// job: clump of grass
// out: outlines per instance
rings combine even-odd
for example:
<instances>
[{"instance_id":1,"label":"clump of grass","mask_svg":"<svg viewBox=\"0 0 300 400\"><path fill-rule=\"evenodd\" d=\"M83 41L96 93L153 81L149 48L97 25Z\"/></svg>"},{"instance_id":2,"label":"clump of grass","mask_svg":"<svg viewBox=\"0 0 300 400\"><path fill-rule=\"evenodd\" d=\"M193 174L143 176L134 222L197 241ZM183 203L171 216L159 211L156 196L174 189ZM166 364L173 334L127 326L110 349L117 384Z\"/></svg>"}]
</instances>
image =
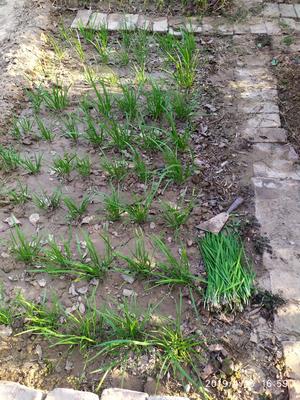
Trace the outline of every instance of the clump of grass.
<instances>
[{"instance_id":1,"label":"clump of grass","mask_svg":"<svg viewBox=\"0 0 300 400\"><path fill-rule=\"evenodd\" d=\"M63 121L65 127L64 132L64 136L70 139L75 142L77 142L80 136L80 132L79 132L77 124L78 120L77 116L75 113L71 113L67 115L67 116Z\"/></svg>"},{"instance_id":2,"label":"clump of grass","mask_svg":"<svg viewBox=\"0 0 300 400\"><path fill-rule=\"evenodd\" d=\"M0 144L0 167L4 172L8 172L16 170L19 166L21 161L21 157L20 155L14 148L10 147L4 147Z\"/></svg>"},{"instance_id":3,"label":"clump of grass","mask_svg":"<svg viewBox=\"0 0 300 400\"><path fill-rule=\"evenodd\" d=\"M70 174L73 170L75 166L74 161L77 155L65 153L63 157L58 157L54 159L53 163L53 167L52 169L59 175L65 177L69 176Z\"/></svg>"},{"instance_id":4,"label":"clump of grass","mask_svg":"<svg viewBox=\"0 0 300 400\"><path fill-rule=\"evenodd\" d=\"M181 250L179 258L175 257L170 248L159 237L155 236L153 239L153 243L155 247L164 257L164 261L157 261L157 269L155 277L155 283L157 286L164 285L181 285L189 288L198 290L198 286L203 280L193 274L190 269L190 264L186 249L184 246Z\"/></svg>"},{"instance_id":5,"label":"clump of grass","mask_svg":"<svg viewBox=\"0 0 300 400\"><path fill-rule=\"evenodd\" d=\"M139 179L143 182L147 182L151 175L151 172L143 158L142 154L135 149L132 149L132 157L133 167L135 172Z\"/></svg>"},{"instance_id":6,"label":"clump of grass","mask_svg":"<svg viewBox=\"0 0 300 400\"><path fill-rule=\"evenodd\" d=\"M176 70L173 73L174 78L178 85L180 87L184 89L190 89L193 85L196 77L197 63L196 43L194 35L186 30L181 31L182 36L181 40L175 41L172 44L167 50L167 54L168 60L172 63Z\"/></svg>"},{"instance_id":7,"label":"clump of grass","mask_svg":"<svg viewBox=\"0 0 300 400\"><path fill-rule=\"evenodd\" d=\"M48 339L55 337L58 330L61 324L61 319L64 315L63 308L59 301L57 297L53 295L51 299L51 306L47 305L47 301L46 297L43 298L40 304L27 300L25 298L22 294L18 294L16 299L16 303L20 309L20 314L24 317L25 325L25 330L20 333L22 334L29 333L42 336Z\"/></svg>"},{"instance_id":8,"label":"clump of grass","mask_svg":"<svg viewBox=\"0 0 300 400\"><path fill-rule=\"evenodd\" d=\"M100 87L101 85L102 92L100 92L96 85L96 84L92 76L90 76L90 79L91 85L96 95L97 99L97 104L98 112L104 117L108 119L111 117L112 103L112 98L105 85L103 82L100 82Z\"/></svg>"},{"instance_id":9,"label":"clump of grass","mask_svg":"<svg viewBox=\"0 0 300 400\"><path fill-rule=\"evenodd\" d=\"M92 117L89 112L86 112L85 116L85 120L87 125L85 132L85 138L90 142L92 146L97 147L101 146L103 144L104 138L104 127L101 125L96 125Z\"/></svg>"},{"instance_id":10,"label":"clump of grass","mask_svg":"<svg viewBox=\"0 0 300 400\"><path fill-rule=\"evenodd\" d=\"M93 41L91 42L98 53L100 57L101 62L106 64L109 60L109 49L108 45L109 41L109 32L107 28L107 25L101 25L103 26L99 27Z\"/></svg>"},{"instance_id":11,"label":"clump of grass","mask_svg":"<svg viewBox=\"0 0 300 400\"><path fill-rule=\"evenodd\" d=\"M15 306L13 301L8 302L5 297L4 291L4 287L0 284L0 325L5 325L7 326L12 324L14 320L15 314L14 316L15 310Z\"/></svg>"},{"instance_id":12,"label":"clump of grass","mask_svg":"<svg viewBox=\"0 0 300 400\"><path fill-rule=\"evenodd\" d=\"M9 201L13 203L14 204L24 204L32 197L29 195L28 186L26 185L22 185L19 181L17 187L8 191L8 195Z\"/></svg>"},{"instance_id":13,"label":"clump of grass","mask_svg":"<svg viewBox=\"0 0 300 400\"><path fill-rule=\"evenodd\" d=\"M179 91L175 91L171 94L170 98L170 102L171 108L175 116L178 120L183 121L189 120L193 112L193 106L191 101L187 94L184 92Z\"/></svg>"},{"instance_id":14,"label":"clump of grass","mask_svg":"<svg viewBox=\"0 0 300 400\"><path fill-rule=\"evenodd\" d=\"M18 140L20 140L22 137L23 136L31 132L33 124L31 120L29 118L25 117L17 119L15 119L13 121L13 125L11 133L14 138Z\"/></svg>"},{"instance_id":15,"label":"clump of grass","mask_svg":"<svg viewBox=\"0 0 300 400\"><path fill-rule=\"evenodd\" d=\"M42 88L39 86L31 90L27 89L26 92L26 94L30 101L32 105L35 112L36 113L38 113L40 110L43 100L42 92Z\"/></svg>"},{"instance_id":16,"label":"clump of grass","mask_svg":"<svg viewBox=\"0 0 300 400\"><path fill-rule=\"evenodd\" d=\"M55 85L48 91L49 90L43 89L41 92L42 98L46 105L50 110L57 111L65 109L69 104L68 94L70 87L71 86L64 86L57 81Z\"/></svg>"},{"instance_id":17,"label":"clump of grass","mask_svg":"<svg viewBox=\"0 0 300 400\"><path fill-rule=\"evenodd\" d=\"M55 134L50 130L52 129L47 128L42 120L37 115L36 118L36 122L38 126L39 130L40 137L45 140L49 142L52 142L55 137Z\"/></svg>"},{"instance_id":18,"label":"clump of grass","mask_svg":"<svg viewBox=\"0 0 300 400\"><path fill-rule=\"evenodd\" d=\"M165 146L163 150L163 157L166 165L165 169L165 173L166 177L178 184L181 184L186 181L187 178L191 176L193 166L188 162L185 166L179 157L177 151L167 146Z\"/></svg>"},{"instance_id":19,"label":"clump of grass","mask_svg":"<svg viewBox=\"0 0 300 400\"><path fill-rule=\"evenodd\" d=\"M104 197L103 202L107 217L112 221L116 221L120 220L122 215L124 211L124 206L121 201L120 196L119 190L117 190L113 187L112 187L110 195L106 194Z\"/></svg>"},{"instance_id":20,"label":"clump of grass","mask_svg":"<svg viewBox=\"0 0 300 400\"><path fill-rule=\"evenodd\" d=\"M159 119L163 116L166 111L168 104L168 96L165 90L160 87L157 83L153 82L151 82L151 90L150 92L146 94L147 104L147 111L149 115L155 119Z\"/></svg>"},{"instance_id":21,"label":"clump of grass","mask_svg":"<svg viewBox=\"0 0 300 400\"><path fill-rule=\"evenodd\" d=\"M54 190L52 194L48 194L48 193L44 191L40 193L39 194L35 193L32 198L34 203L38 208L49 211L52 211L56 209L60 206L61 200L62 195L60 190Z\"/></svg>"},{"instance_id":22,"label":"clump of grass","mask_svg":"<svg viewBox=\"0 0 300 400\"><path fill-rule=\"evenodd\" d=\"M80 278L86 278L90 279L94 278L103 278L107 271L113 261L114 255L113 250L108 235L104 234L101 236L104 242L105 247L103 256L98 254L94 244L88 234L85 233L83 237L85 241L77 243L77 255L73 256L71 249L70 243L65 242L60 246L54 239L49 242L49 247L45 249L41 259L43 263L43 267L33 272L45 272L49 274L59 276L68 274L77 276ZM82 244L84 244L84 250L81 249Z\"/></svg>"},{"instance_id":23,"label":"clump of grass","mask_svg":"<svg viewBox=\"0 0 300 400\"><path fill-rule=\"evenodd\" d=\"M34 155L33 159L29 157L23 158L21 159L20 163L24 169L26 169L28 173L34 175L39 173L41 169L42 164L43 154L38 154L40 155L35 154Z\"/></svg>"},{"instance_id":24,"label":"clump of grass","mask_svg":"<svg viewBox=\"0 0 300 400\"><path fill-rule=\"evenodd\" d=\"M126 176L128 172L128 166L127 162L123 159L113 159L109 160L108 158L104 157L101 161L101 166L104 171L109 177L109 178L113 180L122 181Z\"/></svg>"},{"instance_id":25,"label":"clump of grass","mask_svg":"<svg viewBox=\"0 0 300 400\"><path fill-rule=\"evenodd\" d=\"M139 89L129 85L122 85L121 87L122 95L121 97L117 99L117 103L120 109L128 120L131 121L135 120L138 114Z\"/></svg>"},{"instance_id":26,"label":"clump of grass","mask_svg":"<svg viewBox=\"0 0 300 400\"><path fill-rule=\"evenodd\" d=\"M162 216L165 221L167 226L175 231L178 231L182 225L186 223L192 210L194 205L193 201L191 201L186 205L184 205L184 199L178 204L163 201L161 202L162 212Z\"/></svg>"},{"instance_id":27,"label":"clump of grass","mask_svg":"<svg viewBox=\"0 0 300 400\"><path fill-rule=\"evenodd\" d=\"M87 156L81 158L77 157L76 162L76 169L78 172L82 177L86 177L90 176L91 172L92 164L90 158Z\"/></svg>"},{"instance_id":28,"label":"clump of grass","mask_svg":"<svg viewBox=\"0 0 300 400\"><path fill-rule=\"evenodd\" d=\"M132 274L140 276L144 278L152 277L155 265L153 257L151 256L146 248L144 235L140 229L136 235L135 244L135 248L132 252L131 256L126 256L122 254L118 254L118 257L125 261L127 263L127 267Z\"/></svg>"},{"instance_id":29,"label":"clump of grass","mask_svg":"<svg viewBox=\"0 0 300 400\"><path fill-rule=\"evenodd\" d=\"M153 188L152 191L148 193L142 198L129 205L126 207L126 211L131 221L138 224L142 224L146 222L148 220L150 209L155 195L155 191Z\"/></svg>"},{"instance_id":30,"label":"clump of grass","mask_svg":"<svg viewBox=\"0 0 300 400\"><path fill-rule=\"evenodd\" d=\"M111 145L115 147L119 150L126 150L130 144L132 139L131 137L131 133L128 126L126 125L122 125L115 121L113 121L109 124L105 124L105 130L108 136L111 140Z\"/></svg>"},{"instance_id":31,"label":"clump of grass","mask_svg":"<svg viewBox=\"0 0 300 400\"><path fill-rule=\"evenodd\" d=\"M16 256L17 260L22 261L27 264L32 264L38 257L40 253L42 245L41 242L41 238L35 236L29 240L26 237L23 231L17 226L15 228L15 233L11 233L12 245L12 253Z\"/></svg>"},{"instance_id":32,"label":"clump of grass","mask_svg":"<svg viewBox=\"0 0 300 400\"><path fill-rule=\"evenodd\" d=\"M86 197L78 204L70 197L66 196L62 199L68 211L67 218L71 221L75 221L82 217L85 212L87 211L88 206L90 203L90 197Z\"/></svg>"},{"instance_id":33,"label":"clump of grass","mask_svg":"<svg viewBox=\"0 0 300 400\"><path fill-rule=\"evenodd\" d=\"M207 285L205 293L205 304L207 308L219 310L223 308L231 309L243 309L244 305L247 304L252 294L254 275L247 260L243 246L240 239L236 235L229 233L221 233L217 235L208 233L199 243L204 262L207 275Z\"/></svg>"}]
</instances>

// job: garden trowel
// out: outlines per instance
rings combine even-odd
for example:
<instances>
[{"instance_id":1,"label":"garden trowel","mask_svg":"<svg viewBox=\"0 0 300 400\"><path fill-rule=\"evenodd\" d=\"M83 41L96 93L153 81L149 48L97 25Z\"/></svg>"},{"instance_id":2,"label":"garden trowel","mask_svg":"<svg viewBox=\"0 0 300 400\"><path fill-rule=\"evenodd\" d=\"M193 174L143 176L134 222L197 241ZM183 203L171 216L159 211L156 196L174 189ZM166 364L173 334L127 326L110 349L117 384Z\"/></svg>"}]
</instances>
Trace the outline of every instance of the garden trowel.
<instances>
[{"instance_id":1,"label":"garden trowel","mask_svg":"<svg viewBox=\"0 0 300 400\"><path fill-rule=\"evenodd\" d=\"M222 229L228 220L231 213L235 210L242 204L244 200L242 197L238 197L232 204L227 211L228 212L223 212L200 224L196 226L197 229L216 234L218 234Z\"/></svg>"}]
</instances>

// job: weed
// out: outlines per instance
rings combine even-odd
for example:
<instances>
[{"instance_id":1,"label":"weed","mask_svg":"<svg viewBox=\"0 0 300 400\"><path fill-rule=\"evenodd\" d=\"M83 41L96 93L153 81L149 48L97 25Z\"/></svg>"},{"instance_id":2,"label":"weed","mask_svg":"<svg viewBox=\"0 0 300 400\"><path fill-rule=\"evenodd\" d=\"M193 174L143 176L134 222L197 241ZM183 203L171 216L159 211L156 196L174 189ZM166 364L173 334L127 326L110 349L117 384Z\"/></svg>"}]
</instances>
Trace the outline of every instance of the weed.
<instances>
[{"instance_id":1,"label":"weed","mask_svg":"<svg viewBox=\"0 0 300 400\"><path fill-rule=\"evenodd\" d=\"M29 118L23 117L24 118L14 119L13 122L13 127L11 132L13 137L18 140L20 140L22 136L26 135L27 133L31 132L31 131L33 124L31 120Z\"/></svg>"},{"instance_id":2,"label":"weed","mask_svg":"<svg viewBox=\"0 0 300 400\"><path fill-rule=\"evenodd\" d=\"M60 206L61 200L62 195L60 190L55 190L51 195L47 194L44 190L43 192L39 194L35 193L33 196L33 201L36 206L41 209L49 211L52 211L56 209Z\"/></svg>"},{"instance_id":3,"label":"weed","mask_svg":"<svg viewBox=\"0 0 300 400\"><path fill-rule=\"evenodd\" d=\"M207 287L205 293L205 303L206 307L214 309L220 309L224 307L231 309L242 309L244 305L248 303L252 293L254 275L248 263L243 246L240 240L236 235L222 233L217 235L213 234L206 234L204 238L199 243L205 266L207 275Z\"/></svg>"},{"instance_id":4,"label":"weed","mask_svg":"<svg viewBox=\"0 0 300 400\"><path fill-rule=\"evenodd\" d=\"M185 335L181 327L182 312L182 298L181 296L179 306L177 306L177 312L176 321L169 320L165 322L164 326L159 327L159 329L155 330L150 333L151 343L158 351L160 368L159 379L168 376L172 371L172 375L183 382L187 381L193 385L198 390L204 394L204 390L201 382L200 373L198 367L204 360L201 350L204 345L203 340L201 340L194 334Z\"/></svg>"},{"instance_id":5,"label":"weed","mask_svg":"<svg viewBox=\"0 0 300 400\"><path fill-rule=\"evenodd\" d=\"M166 92L154 82L151 82L151 90L147 95L146 93L147 105L147 110L149 115L155 119L159 119L162 117L166 110L168 102L168 97Z\"/></svg>"},{"instance_id":6,"label":"weed","mask_svg":"<svg viewBox=\"0 0 300 400\"><path fill-rule=\"evenodd\" d=\"M161 204L162 208L162 216L166 223L168 227L176 231L178 231L182 225L186 223L192 210L194 205L193 201L189 202L187 206L183 206L183 201L178 205L173 203L167 202L163 202L162 200Z\"/></svg>"},{"instance_id":7,"label":"weed","mask_svg":"<svg viewBox=\"0 0 300 400\"><path fill-rule=\"evenodd\" d=\"M27 240L24 233L20 229L17 225L15 228L15 234L13 233L11 234L12 244L12 253L16 255L17 260L22 261L27 264L32 264L37 258L40 253L41 249L41 239L37 236L33 237L30 241Z\"/></svg>"},{"instance_id":8,"label":"weed","mask_svg":"<svg viewBox=\"0 0 300 400\"><path fill-rule=\"evenodd\" d=\"M153 186L152 190L144 196L144 198L138 200L131 204L126 207L126 210L128 214L131 221L140 224L145 223L147 220L149 215L151 204L152 206L153 199L156 193L157 187Z\"/></svg>"},{"instance_id":9,"label":"weed","mask_svg":"<svg viewBox=\"0 0 300 400\"><path fill-rule=\"evenodd\" d=\"M149 277L153 275L153 270L155 265L153 259L150 255L146 248L144 235L140 229L136 235L135 244L135 248L131 255L132 256L126 256L122 254L118 254L118 257L125 261L130 272L137 275L145 278Z\"/></svg>"},{"instance_id":10,"label":"weed","mask_svg":"<svg viewBox=\"0 0 300 400\"><path fill-rule=\"evenodd\" d=\"M25 168L29 174L33 174L34 175L39 173L41 169L42 163L43 154L38 154L40 155L34 154L34 158L33 159L28 157L26 158L22 158L20 162L20 163L24 169Z\"/></svg>"},{"instance_id":11,"label":"weed","mask_svg":"<svg viewBox=\"0 0 300 400\"><path fill-rule=\"evenodd\" d=\"M48 108L51 110L56 111L65 109L69 104L68 94L70 87L71 86L63 86L57 81L55 85L52 87L50 91L48 91L45 89L42 90L42 96L43 100Z\"/></svg>"},{"instance_id":12,"label":"weed","mask_svg":"<svg viewBox=\"0 0 300 400\"><path fill-rule=\"evenodd\" d=\"M133 39L131 43L131 50L133 54L133 56L135 60L139 66L144 67L146 64L147 60L149 56L149 36L147 31L142 29L136 31L133 35Z\"/></svg>"},{"instance_id":13,"label":"weed","mask_svg":"<svg viewBox=\"0 0 300 400\"><path fill-rule=\"evenodd\" d=\"M76 155L69 154L65 153L63 157L58 157L54 159L53 164L53 169L58 175L66 177L67 176L71 173L74 168L74 161L76 157Z\"/></svg>"},{"instance_id":14,"label":"weed","mask_svg":"<svg viewBox=\"0 0 300 400\"><path fill-rule=\"evenodd\" d=\"M87 125L85 132L85 137L94 147L98 147L102 145L104 140L104 130L103 126L98 125L97 127L92 117L88 112L85 116L85 118Z\"/></svg>"},{"instance_id":15,"label":"weed","mask_svg":"<svg viewBox=\"0 0 300 400\"><path fill-rule=\"evenodd\" d=\"M21 160L21 156L20 155L14 148L10 147L3 147L0 143L0 169L5 170L3 171L8 172L16 170L20 164Z\"/></svg>"},{"instance_id":16,"label":"weed","mask_svg":"<svg viewBox=\"0 0 300 400\"><path fill-rule=\"evenodd\" d=\"M91 85L96 95L97 99L97 105L98 111L100 114L108 119L111 117L112 101L111 96L107 90L107 89L104 83L100 81L101 89L102 87L102 92L99 91L93 78L91 76Z\"/></svg>"},{"instance_id":17,"label":"weed","mask_svg":"<svg viewBox=\"0 0 300 400\"><path fill-rule=\"evenodd\" d=\"M92 43L99 55L102 62L106 64L109 60L109 52L108 45L109 37L109 33L106 25L102 25L98 30Z\"/></svg>"},{"instance_id":18,"label":"weed","mask_svg":"<svg viewBox=\"0 0 300 400\"><path fill-rule=\"evenodd\" d=\"M65 50L58 41L52 35L48 34L47 36L47 40L51 46L53 50L55 55L59 61L62 61L64 59L65 55Z\"/></svg>"},{"instance_id":19,"label":"weed","mask_svg":"<svg viewBox=\"0 0 300 400\"><path fill-rule=\"evenodd\" d=\"M183 93L179 91L174 91L171 96L170 101L171 108L175 116L178 120L183 121L189 120L191 116L193 111L193 107L191 102L186 93Z\"/></svg>"},{"instance_id":20,"label":"weed","mask_svg":"<svg viewBox=\"0 0 300 400\"><path fill-rule=\"evenodd\" d=\"M123 159L121 159L109 160L108 158L104 157L101 162L101 166L105 173L112 179L119 181L123 180L126 176L128 172L128 166L127 162Z\"/></svg>"},{"instance_id":21,"label":"weed","mask_svg":"<svg viewBox=\"0 0 300 400\"><path fill-rule=\"evenodd\" d=\"M68 210L67 218L71 221L75 221L79 219L87 210L88 206L90 203L90 197L86 197L78 204L70 197L64 196L63 201Z\"/></svg>"},{"instance_id":22,"label":"weed","mask_svg":"<svg viewBox=\"0 0 300 400\"><path fill-rule=\"evenodd\" d=\"M74 48L75 52L76 52L79 59L82 63L85 61L85 54L80 38L78 34L77 37L71 37L69 38L69 42L72 48Z\"/></svg>"},{"instance_id":23,"label":"weed","mask_svg":"<svg viewBox=\"0 0 300 400\"><path fill-rule=\"evenodd\" d=\"M166 177L167 177L176 183L181 184L191 175L192 171L192 165L190 164L184 165L178 156L177 151L174 150L167 146L163 150L163 157L166 165L165 172Z\"/></svg>"},{"instance_id":24,"label":"weed","mask_svg":"<svg viewBox=\"0 0 300 400\"><path fill-rule=\"evenodd\" d=\"M197 289L197 284L203 281L198 277L192 274L190 270L190 265L189 260L186 249L182 248L180 253L180 257L179 259L174 256L171 250L160 238L155 236L153 239L153 243L155 247L164 257L164 261L157 261L157 270L155 280L157 286L164 285L182 285L186 287L191 288Z\"/></svg>"},{"instance_id":25,"label":"weed","mask_svg":"<svg viewBox=\"0 0 300 400\"><path fill-rule=\"evenodd\" d=\"M155 151L160 150L162 145L161 136L161 130L154 126L142 125L141 124L139 128L140 130L140 134L142 141L142 146L147 150Z\"/></svg>"},{"instance_id":26,"label":"weed","mask_svg":"<svg viewBox=\"0 0 300 400\"><path fill-rule=\"evenodd\" d=\"M59 301L57 297L53 295L51 299L52 306L47 308L46 301L46 297L43 298L41 304L38 304L25 299L23 295L19 294L16 299L16 303L20 309L25 321L25 331L21 332L21 334L29 333L43 336L49 339L56 336L55 332L57 331L61 324L61 318L64 314L62 306Z\"/></svg>"},{"instance_id":27,"label":"weed","mask_svg":"<svg viewBox=\"0 0 300 400\"><path fill-rule=\"evenodd\" d=\"M151 172L143 159L142 154L137 151L138 150L132 149L132 159L134 170L138 177L142 182L147 182L151 174Z\"/></svg>"},{"instance_id":28,"label":"weed","mask_svg":"<svg viewBox=\"0 0 300 400\"><path fill-rule=\"evenodd\" d=\"M138 90L134 87L127 85L123 85L121 86L122 96L117 101L117 103L120 109L124 114L129 121L131 121L135 120L138 114L139 87Z\"/></svg>"},{"instance_id":29,"label":"weed","mask_svg":"<svg viewBox=\"0 0 300 400\"><path fill-rule=\"evenodd\" d=\"M131 133L128 126L126 125L122 125L117 122L113 120L109 125L107 123L105 126L105 130L108 136L110 137L111 141L111 145L115 146L118 150L126 150L128 147L131 141Z\"/></svg>"},{"instance_id":30,"label":"weed","mask_svg":"<svg viewBox=\"0 0 300 400\"><path fill-rule=\"evenodd\" d=\"M38 126L40 135L42 139L46 140L47 141L52 142L55 137L55 135L50 129L46 127L43 121L37 116L36 117L36 122Z\"/></svg>"},{"instance_id":31,"label":"weed","mask_svg":"<svg viewBox=\"0 0 300 400\"><path fill-rule=\"evenodd\" d=\"M80 158L78 157L77 156L76 163L76 169L78 172L82 177L86 177L90 176L91 172L91 168L92 166L90 158L88 156Z\"/></svg>"},{"instance_id":32,"label":"weed","mask_svg":"<svg viewBox=\"0 0 300 400\"><path fill-rule=\"evenodd\" d=\"M147 76L146 72L145 65L139 66L134 64L133 69L135 73L135 80L137 84L137 85L142 86L146 83L148 79Z\"/></svg>"},{"instance_id":33,"label":"weed","mask_svg":"<svg viewBox=\"0 0 300 400\"><path fill-rule=\"evenodd\" d=\"M75 142L77 142L80 136L80 133L77 126L78 118L76 114L75 113L71 113L63 120L64 126L65 124L64 136L70 139Z\"/></svg>"},{"instance_id":34,"label":"weed","mask_svg":"<svg viewBox=\"0 0 300 400\"><path fill-rule=\"evenodd\" d=\"M122 214L124 211L124 206L121 201L120 199L120 195L119 190L117 190L113 187L112 187L110 195L105 195L103 200L106 213L107 217L112 221L117 221L121 219Z\"/></svg>"},{"instance_id":35,"label":"weed","mask_svg":"<svg viewBox=\"0 0 300 400\"><path fill-rule=\"evenodd\" d=\"M38 87L32 90L26 90L27 97L28 97L33 106L35 112L38 113L42 104L43 100L42 91L41 87Z\"/></svg>"},{"instance_id":36,"label":"weed","mask_svg":"<svg viewBox=\"0 0 300 400\"><path fill-rule=\"evenodd\" d=\"M13 203L14 204L23 204L25 203L31 198L29 194L28 187L27 185L23 185L19 182L18 181L18 186L14 189L12 189L8 191L9 201Z\"/></svg>"}]
</instances>

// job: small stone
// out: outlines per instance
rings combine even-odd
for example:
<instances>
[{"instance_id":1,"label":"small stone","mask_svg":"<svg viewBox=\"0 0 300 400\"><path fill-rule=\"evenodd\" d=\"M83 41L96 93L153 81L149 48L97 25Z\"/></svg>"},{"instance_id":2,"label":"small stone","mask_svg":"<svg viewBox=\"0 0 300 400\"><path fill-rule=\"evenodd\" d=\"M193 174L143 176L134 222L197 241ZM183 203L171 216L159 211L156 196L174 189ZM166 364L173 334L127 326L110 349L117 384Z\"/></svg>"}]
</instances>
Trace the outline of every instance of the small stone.
<instances>
[{"instance_id":1,"label":"small stone","mask_svg":"<svg viewBox=\"0 0 300 400\"><path fill-rule=\"evenodd\" d=\"M134 290L127 289L123 289L123 296L128 297L130 297L136 295L136 292L132 291Z\"/></svg>"},{"instance_id":2,"label":"small stone","mask_svg":"<svg viewBox=\"0 0 300 400\"><path fill-rule=\"evenodd\" d=\"M47 282L45 279L39 279L41 280L37 280L38 285L43 288L44 287L46 286Z\"/></svg>"},{"instance_id":3,"label":"small stone","mask_svg":"<svg viewBox=\"0 0 300 400\"><path fill-rule=\"evenodd\" d=\"M30 223L34 226L36 227L37 223L38 223L40 218L39 214L35 213L33 214L31 214L29 218Z\"/></svg>"},{"instance_id":4,"label":"small stone","mask_svg":"<svg viewBox=\"0 0 300 400\"><path fill-rule=\"evenodd\" d=\"M93 214L92 216L87 216L82 219L81 224L90 224L94 218Z\"/></svg>"},{"instance_id":5,"label":"small stone","mask_svg":"<svg viewBox=\"0 0 300 400\"><path fill-rule=\"evenodd\" d=\"M83 303L80 303L78 308L80 313L83 315L84 313L85 315L85 309L86 311L85 306Z\"/></svg>"},{"instance_id":6,"label":"small stone","mask_svg":"<svg viewBox=\"0 0 300 400\"><path fill-rule=\"evenodd\" d=\"M90 10L79 10L71 26L72 29L77 29L77 28L82 26L86 27L88 24L92 11Z\"/></svg>"},{"instance_id":7,"label":"small stone","mask_svg":"<svg viewBox=\"0 0 300 400\"><path fill-rule=\"evenodd\" d=\"M133 284L135 280L135 278L133 276L125 274L122 274L122 277L124 281L130 284Z\"/></svg>"},{"instance_id":8,"label":"small stone","mask_svg":"<svg viewBox=\"0 0 300 400\"><path fill-rule=\"evenodd\" d=\"M11 336L13 331L11 330L13 329L9 326L4 325L0 325L0 337L2 338L6 338Z\"/></svg>"},{"instance_id":9,"label":"small stone","mask_svg":"<svg viewBox=\"0 0 300 400\"><path fill-rule=\"evenodd\" d=\"M74 366L73 362L72 362L69 360L67 360L65 365L65 369L66 371L70 371L72 370Z\"/></svg>"},{"instance_id":10,"label":"small stone","mask_svg":"<svg viewBox=\"0 0 300 400\"><path fill-rule=\"evenodd\" d=\"M250 342L257 344L259 340L258 337L258 335L254 332L252 332L250 336Z\"/></svg>"},{"instance_id":11,"label":"small stone","mask_svg":"<svg viewBox=\"0 0 300 400\"><path fill-rule=\"evenodd\" d=\"M188 240L187 242L187 246L190 247L193 245L193 241L192 240Z\"/></svg>"},{"instance_id":12,"label":"small stone","mask_svg":"<svg viewBox=\"0 0 300 400\"><path fill-rule=\"evenodd\" d=\"M39 359L40 362L42 358L42 349L40 345L38 344L35 349L35 354L37 354Z\"/></svg>"},{"instance_id":13,"label":"small stone","mask_svg":"<svg viewBox=\"0 0 300 400\"><path fill-rule=\"evenodd\" d=\"M2 258L9 258L10 257L8 253L4 252L2 252L1 255Z\"/></svg>"},{"instance_id":14,"label":"small stone","mask_svg":"<svg viewBox=\"0 0 300 400\"><path fill-rule=\"evenodd\" d=\"M77 288L76 290L77 292L83 295L87 293L88 291L88 286L83 286L85 287Z\"/></svg>"},{"instance_id":15,"label":"small stone","mask_svg":"<svg viewBox=\"0 0 300 400\"><path fill-rule=\"evenodd\" d=\"M154 222L151 222L150 225L150 229L155 229L156 225Z\"/></svg>"},{"instance_id":16,"label":"small stone","mask_svg":"<svg viewBox=\"0 0 300 400\"><path fill-rule=\"evenodd\" d=\"M77 292L76 292L74 284L72 283L69 288L68 293L73 296L77 296Z\"/></svg>"},{"instance_id":17,"label":"small stone","mask_svg":"<svg viewBox=\"0 0 300 400\"><path fill-rule=\"evenodd\" d=\"M12 214L11 216L4 220L4 222L6 222L10 227L14 227L18 225L21 225L21 222Z\"/></svg>"},{"instance_id":18,"label":"small stone","mask_svg":"<svg viewBox=\"0 0 300 400\"><path fill-rule=\"evenodd\" d=\"M231 376L235 371L234 364L233 360L228 357L226 357L223 361L222 366L222 370L226 375L227 376Z\"/></svg>"}]
</instances>

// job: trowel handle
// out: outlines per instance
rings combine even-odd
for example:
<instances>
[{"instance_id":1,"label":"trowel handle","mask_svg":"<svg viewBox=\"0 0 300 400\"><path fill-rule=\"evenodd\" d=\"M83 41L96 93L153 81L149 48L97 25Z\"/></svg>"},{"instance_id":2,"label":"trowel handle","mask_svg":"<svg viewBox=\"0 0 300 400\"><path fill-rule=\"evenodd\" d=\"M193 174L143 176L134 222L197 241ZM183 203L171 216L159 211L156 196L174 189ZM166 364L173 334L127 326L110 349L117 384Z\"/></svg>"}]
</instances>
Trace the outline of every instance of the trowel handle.
<instances>
[{"instance_id":1,"label":"trowel handle","mask_svg":"<svg viewBox=\"0 0 300 400\"><path fill-rule=\"evenodd\" d=\"M239 207L244 201L245 200L241 197L238 197L232 204L229 208L227 212L229 214L231 213Z\"/></svg>"}]
</instances>

